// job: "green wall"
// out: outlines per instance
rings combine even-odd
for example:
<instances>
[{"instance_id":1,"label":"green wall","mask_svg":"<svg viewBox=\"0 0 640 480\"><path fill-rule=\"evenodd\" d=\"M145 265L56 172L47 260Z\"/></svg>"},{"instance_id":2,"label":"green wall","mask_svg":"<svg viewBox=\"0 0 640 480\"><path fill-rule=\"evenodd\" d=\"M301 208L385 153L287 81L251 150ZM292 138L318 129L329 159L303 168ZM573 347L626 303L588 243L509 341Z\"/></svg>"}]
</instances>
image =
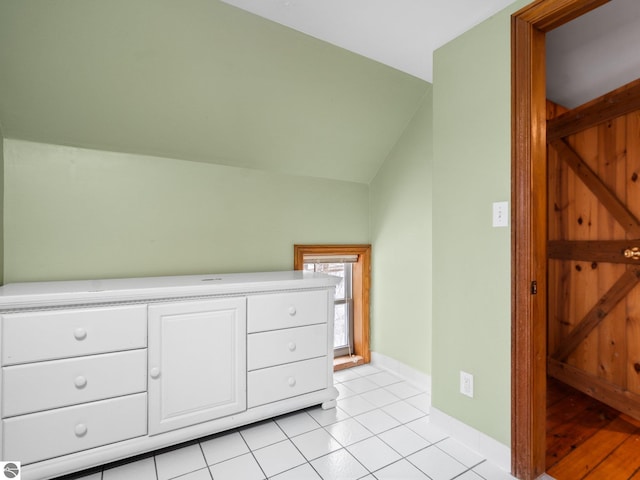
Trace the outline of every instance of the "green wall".
<instances>
[{"instance_id":1,"label":"green wall","mask_svg":"<svg viewBox=\"0 0 640 480\"><path fill-rule=\"evenodd\" d=\"M4 281L23 281L292 269L293 243L373 243L372 349L433 376L433 406L507 445L510 433L510 229L491 227L491 202L510 199L510 103L509 14L528 2L520 1L435 52L433 91L426 85L411 85L406 101L427 91L414 116L370 185L289 175L221 165L226 159L210 156L207 163L4 139ZM475 375L475 399L458 393L460 369ZM306 139L295 157L305 161L319 139ZM315 157L313 174L322 175L325 165ZM171 146L172 134L154 137ZM205 156L202 151L196 155L173 155L183 159ZM93 134L100 129L85 122ZM271 151L269 163L279 156ZM248 167L261 168L257 160Z\"/></svg>"},{"instance_id":2,"label":"green wall","mask_svg":"<svg viewBox=\"0 0 640 480\"><path fill-rule=\"evenodd\" d=\"M510 438L510 228L492 228L492 202L510 200L510 14L528 2L520 1L437 50L434 55L433 278L433 406L507 445ZM459 370L474 374L474 399L459 394Z\"/></svg>"},{"instance_id":3,"label":"green wall","mask_svg":"<svg viewBox=\"0 0 640 480\"><path fill-rule=\"evenodd\" d=\"M5 282L230 272L292 269L294 243L368 243L368 187L363 184L291 176L246 169L156 157L100 151L5 139L5 179Z\"/></svg>"},{"instance_id":4,"label":"green wall","mask_svg":"<svg viewBox=\"0 0 640 480\"><path fill-rule=\"evenodd\" d=\"M432 137L432 92L429 88L412 120L370 185L371 210L372 274L371 319L371 343L372 350L400 361L427 374L431 374L431 292L432 288L431 265L432 221L431 217Z\"/></svg>"},{"instance_id":5,"label":"green wall","mask_svg":"<svg viewBox=\"0 0 640 480\"><path fill-rule=\"evenodd\" d=\"M0 285L4 284L4 169L4 138L1 124L0 126Z\"/></svg>"}]
</instances>

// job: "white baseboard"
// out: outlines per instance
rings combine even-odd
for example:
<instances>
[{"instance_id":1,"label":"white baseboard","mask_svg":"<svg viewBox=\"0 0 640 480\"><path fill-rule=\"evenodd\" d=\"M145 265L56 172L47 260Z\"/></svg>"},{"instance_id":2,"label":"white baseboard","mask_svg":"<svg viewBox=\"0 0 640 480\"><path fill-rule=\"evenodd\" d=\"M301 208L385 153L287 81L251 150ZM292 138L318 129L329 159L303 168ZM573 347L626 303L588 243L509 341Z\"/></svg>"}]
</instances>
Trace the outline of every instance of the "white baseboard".
<instances>
[{"instance_id":1,"label":"white baseboard","mask_svg":"<svg viewBox=\"0 0 640 480\"><path fill-rule=\"evenodd\" d=\"M422 389L426 388L428 394L431 394L431 376L420 371L388 356L372 351L371 354L371 364L385 369L393 373L407 381L414 384Z\"/></svg>"},{"instance_id":2,"label":"white baseboard","mask_svg":"<svg viewBox=\"0 0 640 480\"><path fill-rule=\"evenodd\" d=\"M491 437L431 406L430 411L430 421L455 439L507 472L511 471L511 449ZM431 376L392 358L376 352L371 352L371 364L383 368L412 383L427 389L427 393L431 394Z\"/></svg>"},{"instance_id":3,"label":"white baseboard","mask_svg":"<svg viewBox=\"0 0 640 480\"><path fill-rule=\"evenodd\" d=\"M452 437L507 472L511 471L511 449L502 443L432 406L430 410L430 422L446 432Z\"/></svg>"}]
</instances>

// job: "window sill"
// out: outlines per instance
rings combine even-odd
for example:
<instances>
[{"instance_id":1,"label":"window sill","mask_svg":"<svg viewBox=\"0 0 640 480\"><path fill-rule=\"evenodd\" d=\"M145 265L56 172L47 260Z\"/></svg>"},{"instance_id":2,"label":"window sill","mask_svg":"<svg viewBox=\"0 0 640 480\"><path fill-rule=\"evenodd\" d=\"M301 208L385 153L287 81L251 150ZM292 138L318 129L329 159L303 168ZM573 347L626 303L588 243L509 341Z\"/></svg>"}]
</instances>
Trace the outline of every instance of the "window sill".
<instances>
[{"instance_id":1,"label":"window sill","mask_svg":"<svg viewBox=\"0 0 640 480\"><path fill-rule=\"evenodd\" d=\"M363 365L365 362L363 357L358 355L347 355L343 356L334 358L334 372L361 365Z\"/></svg>"}]
</instances>

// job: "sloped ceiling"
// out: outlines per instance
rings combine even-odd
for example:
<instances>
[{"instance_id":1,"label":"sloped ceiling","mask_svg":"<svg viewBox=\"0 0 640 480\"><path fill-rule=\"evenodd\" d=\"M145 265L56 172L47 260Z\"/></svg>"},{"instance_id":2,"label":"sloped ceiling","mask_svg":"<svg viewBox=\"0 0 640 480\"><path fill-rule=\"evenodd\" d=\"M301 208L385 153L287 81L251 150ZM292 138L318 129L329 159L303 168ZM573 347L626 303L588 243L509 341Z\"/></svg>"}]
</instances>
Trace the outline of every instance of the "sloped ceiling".
<instances>
[{"instance_id":1,"label":"sloped ceiling","mask_svg":"<svg viewBox=\"0 0 640 480\"><path fill-rule=\"evenodd\" d=\"M0 124L4 137L168 157L364 183L370 182L431 86L431 51L513 0L249 0L225 0L275 21L271 21L217 0L0 0ZM548 34L548 90L551 98L567 106L575 106L640 76L637 50L640 14L639 0L616 0Z\"/></svg>"},{"instance_id":2,"label":"sloped ceiling","mask_svg":"<svg viewBox=\"0 0 640 480\"><path fill-rule=\"evenodd\" d=\"M436 49L515 1L513 0L298 0L222 0L228 3L315 37L326 41L416 76L430 82L434 81L432 54Z\"/></svg>"},{"instance_id":3,"label":"sloped ceiling","mask_svg":"<svg viewBox=\"0 0 640 480\"><path fill-rule=\"evenodd\" d=\"M147 154L302 175L369 183L432 85L423 80L228 5L214 0L0 0L0 121L4 137L116 151Z\"/></svg>"}]
</instances>

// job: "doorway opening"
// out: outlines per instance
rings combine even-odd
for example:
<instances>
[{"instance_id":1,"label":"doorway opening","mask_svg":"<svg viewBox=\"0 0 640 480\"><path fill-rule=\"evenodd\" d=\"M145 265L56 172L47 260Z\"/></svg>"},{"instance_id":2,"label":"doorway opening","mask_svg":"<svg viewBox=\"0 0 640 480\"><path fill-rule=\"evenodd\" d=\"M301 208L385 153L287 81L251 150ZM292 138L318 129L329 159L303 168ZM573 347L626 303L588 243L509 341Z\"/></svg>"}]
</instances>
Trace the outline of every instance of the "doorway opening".
<instances>
[{"instance_id":1,"label":"doorway opening","mask_svg":"<svg viewBox=\"0 0 640 480\"><path fill-rule=\"evenodd\" d=\"M637 342L640 337L640 264L633 251L640 243L640 188L636 185L640 171L640 79L605 95L573 109L568 109L548 101L546 134L548 147L548 223L547 396L547 431L546 462L547 472L559 480L578 478L631 478L640 467L636 452L640 442L640 393L640 347Z\"/></svg>"},{"instance_id":2,"label":"doorway opening","mask_svg":"<svg viewBox=\"0 0 640 480\"><path fill-rule=\"evenodd\" d=\"M635 184L640 173L639 153L635 153L634 162L619 161L633 151L640 151L640 139L628 135L624 142L617 143L626 133L640 134L640 82L633 82L589 103L571 119L571 111L546 121L551 109L546 104L545 49L546 33L602 5L609 0L537 0L512 16L512 268L512 471L518 478L535 479L552 463L550 473L561 478L631 478L640 465L634 465L628 475L620 467L625 451L636 452L640 441L636 436L640 415L640 352L628 338L640 335L633 294L640 275L635 243L640 243L640 202L635 205ZM593 472L563 470L561 457L563 435L553 431L554 422L565 415L578 417L595 412L587 437L578 431L586 422L562 425L557 428L575 430L570 449L602 454L602 461L588 460ZM571 188L588 206L581 211L567 202ZM546 148L562 161L547 164ZM581 468L575 457L563 464ZM605 459L618 457L614 467L607 466ZM595 158L611 147L609 158ZM592 128L600 130L586 134L576 132ZM559 399L568 399L569 409L561 413L566 406ZM597 422L606 424L610 428L598 429ZM617 440L603 438L613 432ZM545 435L545 423L552 428ZM567 175L576 177L567 184Z\"/></svg>"},{"instance_id":3,"label":"doorway opening","mask_svg":"<svg viewBox=\"0 0 640 480\"><path fill-rule=\"evenodd\" d=\"M514 14L512 20L512 268L512 473L519 478L532 480L544 473L546 450L546 338L547 298L547 209L546 120L545 33L602 5L609 0L538 0Z\"/></svg>"}]
</instances>

